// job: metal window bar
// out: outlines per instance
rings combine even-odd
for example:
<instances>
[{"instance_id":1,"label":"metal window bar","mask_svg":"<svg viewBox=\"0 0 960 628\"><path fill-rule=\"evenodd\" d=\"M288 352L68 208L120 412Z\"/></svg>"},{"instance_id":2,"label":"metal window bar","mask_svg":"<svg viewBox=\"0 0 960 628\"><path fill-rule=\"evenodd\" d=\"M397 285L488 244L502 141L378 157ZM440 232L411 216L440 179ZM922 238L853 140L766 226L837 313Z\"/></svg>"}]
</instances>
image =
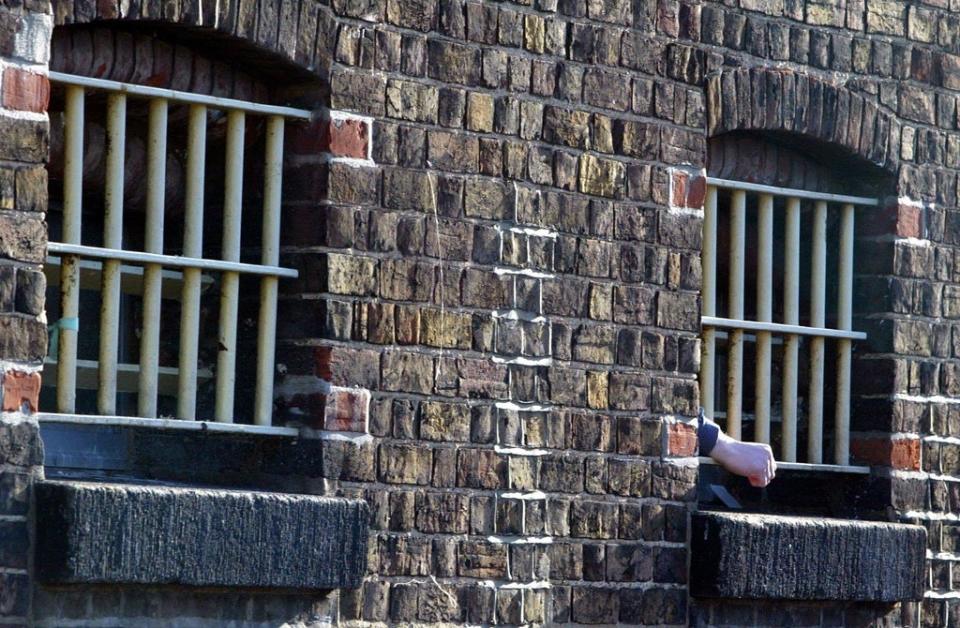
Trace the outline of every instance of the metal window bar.
<instances>
[{"instance_id":1,"label":"metal window bar","mask_svg":"<svg viewBox=\"0 0 960 628\"><path fill-rule=\"evenodd\" d=\"M61 257L52 268L60 283L62 320L57 325L59 338L56 359L46 360L56 374L57 412L75 414L79 362L83 362L83 384L90 386L91 368L97 371L97 413L104 416L115 416L119 381L123 378L122 390L131 390L131 375L136 379L138 417L149 419L157 417L157 395L176 391L179 419L197 419L197 382L213 374L198 369L200 295L205 273L220 273L222 282L219 340L227 350L218 352L215 420L226 423L233 422L239 280L241 273L261 277L256 396L254 423L265 426L271 425L278 279L297 276L297 270L279 267L280 207L281 197L284 119L310 119L310 111L50 72L51 81L65 85L63 242L49 242L48 251ZM88 246L81 242L85 105L87 92L107 93L107 158L104 245ZM124 250L122 239L127 98L149 100L147 197L144 251ZM261 264L242 263L240 257L245 115L267 116L267 128ZM164 194L166 175L168 110L172 104L189 105L183 256L164 254ZM207 112L211 109L227 111L228 123L223 249L220 258L204 258L202 243L206 160ZM139 365L118 364L120 296L128 291L132 265L143 267L141 280L144 313ZM88 272L100 272L102 301L98 361L78 361L77 346L81 268ZM177 277L181 302L180 354L177 368L159 366L159 346L162 300L171 292L164 282Z\"/></svg>"},{"instance_id":2,"label":"metal window bar","mask_svg":"<svg viewBox=\"0 0 960 628\"><path fill-rule=\"evenodd\" d=\"M757 442L771 443L771 376L772 346L782 339L781 439L780 460L797 462L799 351L802 342L808 346L810 375L806 393L807 463L823 463L823 411L825 342L829 340L837 344L836 395L834 413L834 465L848 466L851 349L853 341L865 339L866 334L852 330L852 314L854 213L857 206L877 206L877 199L830 194L709 178L704 210L703 269L703 344L701 384L702 403L709 415L725 415L727 432L740 438L744 413L743 403L744 347L745 334L755 333L755 369L753 417ZM826 328L827 282L827 219L829 211L840 211L836 328ZM801 203L812 202L812 228L809 265L810 325L800 325L801 251ZM729 198L729 255L727 277L717 277L718 226L721 216L718 198L721 191ZM773 321L774 264L773 254L775 237L783 237L783 322ZM726 337L727 365L726 412L717 412L714 383L716 377L717 339ZM756 199L756 269L745 269L747 198ZM756 275L755 321L744 319L745 273ZM727 317L718 316L716 298L721 282L727 282ZM775 198L783 198L782 234L774 234Z\"/></svg>"},{"instance_id":3,"label":"metal window bar","mask_svg":"<svg viewBox=\"0 0 960 628\"><path fill-rule=\"evenodd\" d=\"M162 277L163 268L158 264L148 264L144 269L143 306L143 330L141 336L139 385L138 396L138 413L140 417L153 418L157 417L157 396L159 365ZM166 176L167 134L168 104L166 100L156 99L150 101L148 141L148 169L145 238L145 248L147 252L159 254L163 251L164 208L164 187Z\"/></svg>"},{"instance_id":4,"label":"metal window bar","mask_svg":"<svg viewBox=\"0 0 960 628\"><path fill-rule=\"evenodd\" d=\"M702 294L702 312L704 316L716 316L716 276L717 242L717 188L710 186L705 197L702 251L702 271L703 275ZM715 413L715 372L716 350L716 332L714 327L703 327L703 337L700 384L701 388L701 403L707 416L713 417Z\"/></svg>"}]
</instances>

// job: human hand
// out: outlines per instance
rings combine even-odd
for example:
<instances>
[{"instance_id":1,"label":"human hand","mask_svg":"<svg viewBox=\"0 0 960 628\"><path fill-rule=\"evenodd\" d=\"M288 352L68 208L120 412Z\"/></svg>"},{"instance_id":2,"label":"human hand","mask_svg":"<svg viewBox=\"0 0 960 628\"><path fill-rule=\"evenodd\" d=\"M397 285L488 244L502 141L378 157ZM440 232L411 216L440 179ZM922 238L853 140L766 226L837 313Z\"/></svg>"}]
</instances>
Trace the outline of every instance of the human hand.
<instances>
[{"instance_id":1,"label":"human hand","mask_svg":"<svg viewBox=\"0 0 960 628\"><path fill-rule=\"evenodd\" d=\"M730 472L747 478L753 487L765 487L775 478L776 464L771 447L766 444L741 442L721 433L716 444L710 454L723 468Z\"/></svg>"}]
</instances>

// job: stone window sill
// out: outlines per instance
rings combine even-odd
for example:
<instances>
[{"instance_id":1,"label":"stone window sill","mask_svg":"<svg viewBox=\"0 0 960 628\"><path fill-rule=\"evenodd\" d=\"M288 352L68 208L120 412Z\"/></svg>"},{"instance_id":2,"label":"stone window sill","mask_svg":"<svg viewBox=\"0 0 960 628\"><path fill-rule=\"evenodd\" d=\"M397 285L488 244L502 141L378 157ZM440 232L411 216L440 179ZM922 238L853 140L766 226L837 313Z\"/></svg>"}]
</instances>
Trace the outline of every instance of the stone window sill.
<instances>
[{"instance_id":1,"label":"stone window sill","mask_svg":"<svg viewBox=\"0 0 960 628\"><path fill-rule=\"evenodd\" d=\"M359 587L366 569L369 509L363 500L286 493L165 486L110 482L44 481L36 484L37 574L44 583L61 584L173 585L262 589L323 590Z\"/></svg>"},{"instance_id":2,"label":"stone window sill","mask_svg":"<svg viewBox=\"0 0 960 628\"><path fill-rule=\"evenodd\" d=\"M920 526L880 522L738 513L701 512L691 515L691 596L729 599L862 601L887 603L922 599L925 585L926 530Z\"/></svg>"}]
</instances>

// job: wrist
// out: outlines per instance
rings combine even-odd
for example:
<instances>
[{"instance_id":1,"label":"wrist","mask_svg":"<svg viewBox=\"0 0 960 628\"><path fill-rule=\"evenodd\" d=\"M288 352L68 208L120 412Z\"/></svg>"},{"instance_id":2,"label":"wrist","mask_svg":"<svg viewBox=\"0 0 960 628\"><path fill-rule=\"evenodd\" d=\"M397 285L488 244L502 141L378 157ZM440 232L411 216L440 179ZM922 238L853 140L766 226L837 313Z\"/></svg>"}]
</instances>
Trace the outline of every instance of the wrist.
<instances>
[{"instance_id":1,"label":"wrist","mask_svg":"<svg viewBox=\"0 0 960 628\"><path fill-rule=\"evenodd\" d=\"M710 453L710 457L723 466L729 461L731 454L732 447L735 441L720 430L716 443Z\"/></svg>"}]
</instances>

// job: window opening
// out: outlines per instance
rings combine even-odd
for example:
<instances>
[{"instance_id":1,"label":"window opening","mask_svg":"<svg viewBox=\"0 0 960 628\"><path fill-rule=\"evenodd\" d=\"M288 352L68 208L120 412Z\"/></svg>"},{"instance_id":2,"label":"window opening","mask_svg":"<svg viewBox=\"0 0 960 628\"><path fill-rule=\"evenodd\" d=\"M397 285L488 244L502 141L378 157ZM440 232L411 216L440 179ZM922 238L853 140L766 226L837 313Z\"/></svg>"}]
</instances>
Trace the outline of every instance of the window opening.
<instances>
[{"instance_id":1,"label":"window opening","mask_svg":"<svg viewBox=\"0 0 960 628\"><path fill-rule=\"evenodd\" d=\"M866 334L852 329L855 213L878 205L877 199L775 187L708 177L704 216L702 317L703 355L700 383L702 403L707 414L725 422L726 431L735 437L771 444L780 461L822 464L831 450L834 465L849 465L850 370L853 341L866 339Z\"/></svg>"},{"instance_id":2,"label":"window opening","mask_svg":"<svg viewBox=\"0 0 960 628\"><path fill-rule=\"evenodd\" d=\"M49 80L63 90L63 178L62 213L51 212L46 272L50 288L51 348L46 364L45 387L54 384L57 413L154 418L169 414L182 419L198 419L234 422L241 282L259 283L259 312L256 327L255 396L252 420L257 425L271 425L278 279L297 277L297 270L279 266L279 249L284 121L310 119L310 111L53 72ZM134 109L145 118L146 175L143 182L144 208L142 216L125 215L124 161L135 133L127 125ZM262 213L244 204L245 150L252 144L246 132L256 118L264 127L262 171ZM204 213L210 193L204 178L210 158L208 143L215 115L225 118L222 212ZM85 129L95 114L105 116L102 190L84 189ZM201 331L201 304L211 291L219 292L215 358L209 366L199 367L199 346L208 339ZM248 227L260 227L259 262L241 261L241 222ZM186 153L182 182L168 182L168 161L174 149ZM198 382L215 384L215 404L198 416ZM165 200L172 194L183 194L183 216L165 215ZM161 335L174 346L172 364L161 360ZM169 126L173 111L186 120L185 129ZM221 227L212 239L208 234L211 224ZM177 149L167 144L172 137L180 138Z\"/></svg>"}]
</instances>

